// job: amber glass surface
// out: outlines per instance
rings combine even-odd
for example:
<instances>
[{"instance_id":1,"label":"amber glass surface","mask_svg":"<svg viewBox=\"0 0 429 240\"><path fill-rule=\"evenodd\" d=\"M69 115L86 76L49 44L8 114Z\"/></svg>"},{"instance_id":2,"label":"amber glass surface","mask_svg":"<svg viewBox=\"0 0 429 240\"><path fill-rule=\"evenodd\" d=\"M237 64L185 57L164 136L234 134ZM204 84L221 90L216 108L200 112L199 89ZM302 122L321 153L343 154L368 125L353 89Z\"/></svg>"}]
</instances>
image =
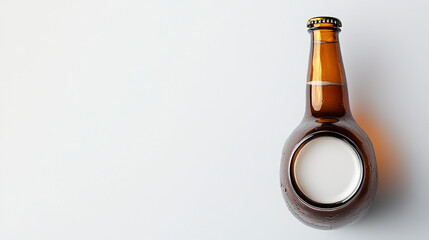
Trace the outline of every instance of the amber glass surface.
<instances>
[{"instance_id":1,"label":"amber glass surface","mask_svg":"<svg viewBox=\"0 0 429 240\"><path fill-rule=\"evenodd\" d=\"M311 37L311 49L306 88L307 94L305 114L301 122L289 137L284 145L280 171L281 187L283 195L289 209L299 220L310 226L321 229L334 229L356 221L363 217L368 211L373 201L377 186L377 169L374 150L369 138L363 130L357 125L350 111L345 73L342 60L338 35L340 31L338 24L328 23L313 23L309 30ZM319 204L306 198L296 186L292 170L295 153L302 147L304 142L323 135L327 135L337 137L349 142L360 156L363 163L363 176L361 185L355 194L346 201L327 205Z\"/></svg>"}]
</instances>

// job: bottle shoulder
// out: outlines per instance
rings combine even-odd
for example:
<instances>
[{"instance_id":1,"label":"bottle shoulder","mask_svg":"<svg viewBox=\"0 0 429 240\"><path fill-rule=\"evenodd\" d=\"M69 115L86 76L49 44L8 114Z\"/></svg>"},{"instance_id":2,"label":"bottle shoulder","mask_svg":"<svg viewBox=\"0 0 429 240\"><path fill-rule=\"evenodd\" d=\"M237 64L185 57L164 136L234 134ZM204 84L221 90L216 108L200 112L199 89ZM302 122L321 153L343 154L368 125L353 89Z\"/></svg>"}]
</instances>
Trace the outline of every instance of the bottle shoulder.
<instances>
[{"instance_id":1,"label":"bottle shoulder","mask_svg":"<svg viewBox=\"0 0 429 240\"><path fill-rule=\"evenodd\" d=\"M291 134L288 138L285 144L284 148L284 152L290 152L304 139L312 135L324 133L328 134L330 133L334 134L339 135L346 138L356 145L361 151L369 152L373 152L372 144L367 134L362 130L357 123L352 117L336 118L322 118L304 117L300 123Z\"/></svg>"},{"instance_id":2,"label":"bottle shoulder","mask_svg":"<svg viewBox=\"0 0 429 240\"><path fill-rule=\"evenodd\" d=\"M299 124L295 129L292 134L293 135L297 134L298 135L303 134L305 135L321 131L330 131L338 133L343 133L350 132L351 134L362 135L363 131L352 117L336 118L324 118L304 117Z\"/></svg>"}]
</instances>

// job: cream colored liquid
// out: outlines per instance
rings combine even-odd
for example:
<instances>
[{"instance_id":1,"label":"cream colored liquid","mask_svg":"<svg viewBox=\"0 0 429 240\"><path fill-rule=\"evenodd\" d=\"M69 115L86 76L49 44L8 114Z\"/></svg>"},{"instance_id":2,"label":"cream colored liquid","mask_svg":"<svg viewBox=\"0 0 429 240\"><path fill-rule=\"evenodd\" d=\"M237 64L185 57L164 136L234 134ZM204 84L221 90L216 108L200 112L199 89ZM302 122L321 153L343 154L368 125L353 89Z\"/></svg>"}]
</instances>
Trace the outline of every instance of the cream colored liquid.
<instances>
[{"instance_id":1,"label":"cream colored liquid","mask_svg":"<svg viewBox=\"0 0 429 240\"><path fill-rule=\"evenodd\" d=\"M318 203L327 204L331 204L345 201L351 197L357 190L362 180L363 172L362 163L359 156L351 145L339 138L327 136L322 136L314 139L305 144L297 154L293 168L296 183L301 191L310 199Z\"/></svg>"}]
</instances>

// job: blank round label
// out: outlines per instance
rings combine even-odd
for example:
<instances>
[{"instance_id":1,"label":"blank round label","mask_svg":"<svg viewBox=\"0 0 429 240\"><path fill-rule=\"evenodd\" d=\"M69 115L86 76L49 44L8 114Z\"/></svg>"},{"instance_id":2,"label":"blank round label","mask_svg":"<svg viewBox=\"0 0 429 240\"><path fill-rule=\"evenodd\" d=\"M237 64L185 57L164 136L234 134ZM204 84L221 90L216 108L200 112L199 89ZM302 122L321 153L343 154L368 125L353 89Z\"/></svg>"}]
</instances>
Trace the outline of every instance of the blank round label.
<instances>
[{"instance_id":1,"label":"blank round label","mask_svg":"<svg viewBox=\"0 0 429 240\"><path fill-rule=\"evenodd\" d=\"M359 186L362 180L363 170L361 159L352 146L348 143L339 138L327 136L321 136L307 142L296 155L293 168L295 180L298 187L304 195L313 201L322 204L331 204L345 201L355 193Z\"/></svg>"}]
</instances>

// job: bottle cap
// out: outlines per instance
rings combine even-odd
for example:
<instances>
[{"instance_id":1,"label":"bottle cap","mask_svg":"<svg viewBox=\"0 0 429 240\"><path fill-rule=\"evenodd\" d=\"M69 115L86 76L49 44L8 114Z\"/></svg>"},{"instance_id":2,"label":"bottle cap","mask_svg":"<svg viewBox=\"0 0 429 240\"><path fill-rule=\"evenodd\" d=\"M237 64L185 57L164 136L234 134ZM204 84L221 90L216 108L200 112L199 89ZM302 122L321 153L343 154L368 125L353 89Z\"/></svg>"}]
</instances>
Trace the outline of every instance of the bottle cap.
<instances>
[{"instance_id":1,"label":"bottle cap","mask_svg":"<svg viewBox=\"0 0 429 240\"><path fill-rule=\"evenodd\" d=\"M342 27L342 24L340 20L334 17L322 16L318 17L314 17L308 20L307 25L308 28L312 28L316 26L314 25L320 25L315 27L335 27L337 28ZM330 25L325 26L323 25L328 24Z\"/></svg>"}]
</instances>

